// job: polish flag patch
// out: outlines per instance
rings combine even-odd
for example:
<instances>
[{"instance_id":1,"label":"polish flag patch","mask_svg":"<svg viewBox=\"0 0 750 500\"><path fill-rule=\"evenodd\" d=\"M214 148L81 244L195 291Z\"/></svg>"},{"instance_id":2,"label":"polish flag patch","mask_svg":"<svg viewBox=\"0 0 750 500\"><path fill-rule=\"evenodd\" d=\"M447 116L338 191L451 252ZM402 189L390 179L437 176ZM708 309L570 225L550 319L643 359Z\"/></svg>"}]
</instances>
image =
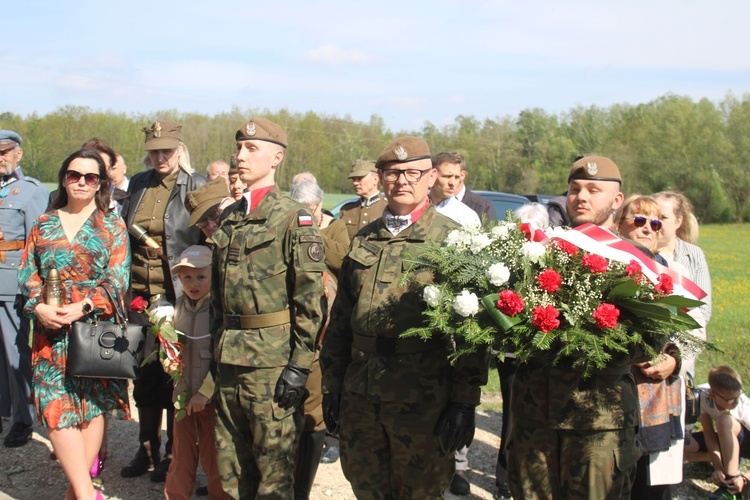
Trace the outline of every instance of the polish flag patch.
<instances>
[{"instance_id":1,"label":"polish flag patch","mask_svg":"<svg viewBox=\"0 0 750 500\"><path fill-rule=\"evenodd\" d=\"M298 226L302 227L305 226L312 226L313 224L312 216L306 215L301 215L303 216L298 216Z\"/></svg>"}]
</instances>

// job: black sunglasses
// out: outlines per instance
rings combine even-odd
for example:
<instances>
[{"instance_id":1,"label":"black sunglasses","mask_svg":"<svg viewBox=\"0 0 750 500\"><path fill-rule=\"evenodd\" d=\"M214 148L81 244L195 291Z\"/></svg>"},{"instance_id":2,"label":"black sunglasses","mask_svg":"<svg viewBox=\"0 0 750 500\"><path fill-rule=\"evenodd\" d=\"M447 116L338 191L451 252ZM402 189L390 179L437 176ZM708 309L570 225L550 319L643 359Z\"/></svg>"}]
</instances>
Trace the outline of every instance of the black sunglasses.
<instances>
[{"instance_id":1,"label":"black sunglasses","mask_svg":"<svg viewBox=\"0 0 750 500\"><path fill-rule=\"evenodd\" d=\"M65 172L65 176L68 183L77 184L83 176L86 184L91 187L94 187L98 185L100 181L100 175L93 173L88 173L84 174L74 170L68 170Z\"/></svg>"},{"instance_id":2,"label":"black sunglasses","mask_svg":"<svg viewBox=\"0 0 750 500\"><path fill-rule=\"evenodd\" d=\"M661 230L662 226L662 221L657 219L650 219L650 221L647 217L640 215L627 219L632 219L634 225L639 228L645 226L646 222L650 222L650 227L651 227L652 231L657 232Z\"/></svg>"}]
</instances>

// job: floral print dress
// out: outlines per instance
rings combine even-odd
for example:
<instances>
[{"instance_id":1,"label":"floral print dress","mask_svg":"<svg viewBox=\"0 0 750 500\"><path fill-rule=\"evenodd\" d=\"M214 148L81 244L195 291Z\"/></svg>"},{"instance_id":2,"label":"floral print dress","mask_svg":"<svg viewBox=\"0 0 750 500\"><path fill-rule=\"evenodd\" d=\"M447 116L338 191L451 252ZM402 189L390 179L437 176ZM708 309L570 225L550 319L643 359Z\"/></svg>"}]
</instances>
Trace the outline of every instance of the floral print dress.
<instances>
[{"instance_id":1,"label":"floral print dress","mask_svg":"<svg viewBox=\"0 0 750 500\"><path fill-rule=\"evenodd\" d=\"M49 211L38 218L31 229L18 274L20 290L26 300L24 311L31 319L35 319L34 307L44 300L43 285L50 267L55 267L59 272L66 304L77 302L89 297L94 305L93 316L114 321L114 308L107 293L98 285L104 280L109 280L120 297L124 296L129 278L130 264L129 238L122 218L113 212L106 214L97 209L90 216L70 242L65 234L57 211ZM39 419L44 427L55 429L78 426L102 414L110 417L129 418L129 405L126 380L83 378L69 376L66 369L69 327L57 330L44 328L40 322L35 321L32 347L33 399Z\"/></svg>"}]
</instances>

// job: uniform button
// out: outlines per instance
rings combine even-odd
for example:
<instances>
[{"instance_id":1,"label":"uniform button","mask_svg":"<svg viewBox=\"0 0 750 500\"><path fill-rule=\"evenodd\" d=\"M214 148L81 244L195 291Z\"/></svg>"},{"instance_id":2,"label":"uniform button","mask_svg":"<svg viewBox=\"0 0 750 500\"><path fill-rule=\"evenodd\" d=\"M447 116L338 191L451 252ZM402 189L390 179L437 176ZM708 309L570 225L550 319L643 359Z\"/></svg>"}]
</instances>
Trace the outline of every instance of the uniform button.
<instances>
[{"instance_id":1,"label":"uniform button","mask_svg":"<svg viewBox=\"0 0 750 500\"><path fill-rule=\"evenodd\" d=\"M157 203L161 203L161 200L159 199L158 198Z\"/></svg>"},{"instance_id":2,"label":"uniform button","mask_svg":"<svg viewBox=\"0 0 750 500\"><path fill-rule=\"evenodd\" d=\"M169 255L168 258L168 260L171 260L169 261L173 260L173 256L171 255Z\"/></svg>"},{"instance_id":3,"label":"uniform button","mask_svg":"<svg viewBox=\"0 0 750 500\"><path fill-rule=\"evenodd\" d=\"M155 267L151 266L150 265L149 270L153 270L154 268Z\"/></svg>"},{"instance_id":4,"label":"uniform button","mask_svg":"<svg viewBox=\"0 0 750 500\"><path fill-rule=\"evenodd\" d=\"M170 218L169 214L165 214L164 218L167 219L169 219Z\"/></svg>"},{"instance_id":5,"label":"uniform button","mask_svg":"<svg viewBox=\"0 0 750 500\"><path fill-rule=\"evenodd\" d=\"M166 238L167 240L171 239L171 236L167 235Z\"/></svg>"}]
</instances>

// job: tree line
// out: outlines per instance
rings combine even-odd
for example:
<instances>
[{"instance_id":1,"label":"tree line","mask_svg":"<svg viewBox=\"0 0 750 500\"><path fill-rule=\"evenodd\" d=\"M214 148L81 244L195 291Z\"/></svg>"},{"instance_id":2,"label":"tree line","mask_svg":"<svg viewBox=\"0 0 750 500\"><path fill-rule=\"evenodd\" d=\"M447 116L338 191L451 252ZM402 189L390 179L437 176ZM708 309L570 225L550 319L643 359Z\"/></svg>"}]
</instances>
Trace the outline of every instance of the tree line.
<instances>
[{"instance_id":1,"label":"tree line","mask_svg":"<svg viewBox=\"0 0 750 500\"><path fill-rule=\"evenodd\" d=\"M350 116L328 116L312 112L296 113L288 110L236 109L212 116L169 109L149 114L129 114L95 110L77 106L64 106L48 114L23 116L0 112L0 127L17 131L24 138L24 172L45 182L54 182L62 160L90 137L101 137L126 159L129 177L142 169L144 135L141 129L157 119L181 122L194 169L202 173L212 160L229 160L234 151L234 132L252 116L264 116L280 124L287 132L289 146L286 157L277 175L277 183L288 188L292 175L305 170L313 172L326 192L352 192L347 175L354 159L375 159L386 144L395 137L407 134L425 137L433 152L459 151L467 158L467 183L471 188L523 194L558 194L566 190L567 173L576 155L594 153L611 157L621 169L625 194L646 194L664 190L683 191L693 201L700 222L742 222L750 219L750 93L739 98L730 93L720 103L669 94L644 104L616 104L609 107L580 106L556 115L537 108L527 109L514 116L481 119L460 114L450 125L438 126L428 122L419 130L389 130L382 118L374 114L367 123L353 120Z\"/></svg>"}]
</instances>

